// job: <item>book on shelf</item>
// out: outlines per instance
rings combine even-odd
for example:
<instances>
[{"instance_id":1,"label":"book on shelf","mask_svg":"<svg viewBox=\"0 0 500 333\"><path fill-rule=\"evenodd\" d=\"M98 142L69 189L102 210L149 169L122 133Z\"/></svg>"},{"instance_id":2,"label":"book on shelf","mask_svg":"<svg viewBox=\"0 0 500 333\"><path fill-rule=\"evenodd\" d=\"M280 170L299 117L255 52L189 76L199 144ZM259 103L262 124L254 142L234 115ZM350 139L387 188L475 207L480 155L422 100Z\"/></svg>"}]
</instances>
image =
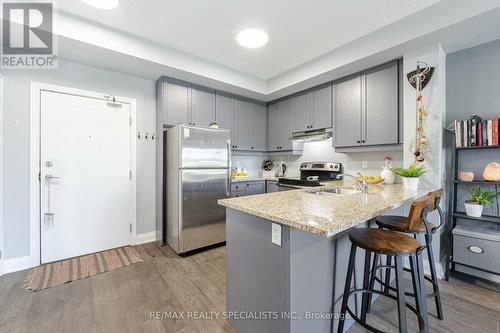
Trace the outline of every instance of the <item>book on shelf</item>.
<instances>
[{"instance_id":1,"label":"book on shelf","mask_svg":"<svg viewBox=\"0 0 500 333\"><path fill-rule=\"evenodd\" d=\"M499 146L499 142L500 124L498 115L491 119L484 119L474 114L468 119L454 121L455 136L456 148L469 147Z\"/></svg>"}]
</instances>

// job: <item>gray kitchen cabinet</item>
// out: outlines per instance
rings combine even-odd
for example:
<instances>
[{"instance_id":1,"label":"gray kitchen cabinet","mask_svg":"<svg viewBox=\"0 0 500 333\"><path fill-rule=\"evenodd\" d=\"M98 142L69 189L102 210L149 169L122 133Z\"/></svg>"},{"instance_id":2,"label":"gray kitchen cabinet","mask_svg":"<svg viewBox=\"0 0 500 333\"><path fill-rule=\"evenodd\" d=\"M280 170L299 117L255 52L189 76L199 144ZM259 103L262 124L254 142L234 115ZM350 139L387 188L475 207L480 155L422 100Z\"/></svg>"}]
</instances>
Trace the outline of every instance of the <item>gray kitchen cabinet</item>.
<instances>
[{"instance_id":1,"label":"gray kitchen cabinet","mask_svg":"<svg viewBox=\"0 0 500 333\"><path fill-rule=\"evenodd\" d=\"M311 126L314 129L332 128L332 86L333 85L329 84L312 90L312 122Z\"/></svg>"},{"instance_id":2,"label":"gray kitchen cabinet","mask_svg":"<svg viewBox=\"0 0 500 333\"><path fill-rule=\"evenodd\" d=\"M280 128L280 115L278 105L278 103L271 103L268 108L268 151L275 151L279 150L280 138L281 140L279 126Z\"/></svg>"},{"instance_id":3,"label":"gray kitchen cabinet","mask_svg":"<svg viewBox=\"0 0 500 333\"><path fill-rule=\"evenodd\" d=\"M399 107L399 83L401 79L398 67L398 62L391 62L363 72L336 83L334 87L335 95L335 131L334 146L338 148L349 147L371 147L394 145L399 145L400 112Z\"/></svg>"},{"instance_id":4,"label":"gray kitchen cabinet","mask_svg":"<svg viewBox=\"0 0 500 333\"><path fill-rule=\"evenodd\" d=\"M398 77L398 70L397 63L391 63L384 66L376 68L365 73L365 117L362 142L365 145L384 145L397 143L399 138Z\"/></svg>"},{"instance_id":5,"label":"gray kitchen cabinet","mask_svg":"<svg viewBox=\"0 0 500 333\"><path fill-rule=\"evenodd\" d=\"M253 103L253 110L251 128L251 132L250 149L254 151L267 151L267 111L265 105L261 104Z\"/></svg>"},{"instance_id":6,"label":"gray kitchen cabinet","mask_svg":"<svg viewBox=\"0 0 500 333\"><path fill-rule=\"evenodd\" d=\"M264 194L266 191L266 186L265 181L256 181L252 182L247 182L246 185L246 193L247 195L251 195Z\"/></svg>"},{"instance_id":7,"label":"gray kitchen cabinet","mask_svg":"<svg viewBox=\"0 0 500 333\"><path fill-rule=\"evenodd\" d=\"M235 104L233 126L233 139L232 148L236 150L250 150L251 146L250 142L251 136L251 126L253 113L253 109L254 105L250 102L242 99L236 99Z\"/></svg>"},{"instance_id":8,"label":"gray kitchen cabinet","mask_svg":"<svg viewBox=\"0 0 500 333\"><path fill-rule=\"evenodd\" d=\"M292 96L290 104L293 122L293 128L292 132L296 132L309 131L317 129L332 128L332 87L330 83L328 85L315 88L307 92Z\"/></svg>"},{"instance_id":9,"label":"gray kitchen cabinet","mask_svg":"<svg viewBox=\"0 0 500 333\"><path fill-rule=\"evenodd\" d=\"M359 145L361 144L361 115L362 111L361 102L361 76L358 75L339 82L335 85L335 93L336 97L335 108L335 118L334 122L335 126L334 135L335 135L334 144L335 147L349 147Z\"/></svg>"},{"instance_id":10,"label":"gray kitchen cabinet","mask_svg":"<svg viewBox=\"0 0 500 333\"><path fill-rule=\"evenodd\" d=\"M292 132L298 132L310 130L312 127L312 92L306 92L291 97L290 102L290 110L293 120L293 127Z\"/></svg>"},{"instance_id":11,"label":"gray kitchen cabinet","mask_svg":"<svg viewBox=\"0 0 500 333\"><path fill-rule=\"evenodd\" d=\"M190 89L189 84L185 84L180 82L172 82L163 80L162 84L163 86L161 90L163 102L163 112L164 124L173 126L182 123L188 123L189 119L190 95Z\"/></svg>"},{"instance_id":12,"label":"gray kitchen cabinet","mask_svg":"<svg viewBox=\"0 0 500 333\"><path fill-rule=\"evenodd\" d=\"M215 116L216 121L220 128L232 130L233 126L234 111L234 107L235 101L233 97L222 94L217 91L215 98L215 106L216 104L215 112Z\"/></svg>"},{"instance_id":13,"label":"gray kitchen cabinet","mask_svg":"<svg viewBox=\"0 0 500 333\"><path fill-rule=\"evenodd\" d=\"M200 87L196 87L192 86L191 89L191 102L190 123L194 125L203 126L208 126L213 123L216 119L215 112L215 91Z\"/></svg>"},{"instance_id":14,"label":"gray kitchen cabinet","mask_svg":"<svg viewBox=\"0 0 500 333\"><path fill-rule=\"evenodd\" d=\"M268 147L270 151L281 151L292 150L292 143L290 139L293 130L292 127L293 122L290 107L290 98L288 98L275 103L271 104L269 110L269 142Z\"/></svg>"},{"instance_id":15,"label":"gray kitchen cabinet","mask_svg":"<svg viewBox=\"0 0 500 333\"><path fill-rule=\"evenodd\" d=\"M279 187L277 181L267 181L266 188L266 193L270 193L279 192Z\"/></svg>"}]
</instances>

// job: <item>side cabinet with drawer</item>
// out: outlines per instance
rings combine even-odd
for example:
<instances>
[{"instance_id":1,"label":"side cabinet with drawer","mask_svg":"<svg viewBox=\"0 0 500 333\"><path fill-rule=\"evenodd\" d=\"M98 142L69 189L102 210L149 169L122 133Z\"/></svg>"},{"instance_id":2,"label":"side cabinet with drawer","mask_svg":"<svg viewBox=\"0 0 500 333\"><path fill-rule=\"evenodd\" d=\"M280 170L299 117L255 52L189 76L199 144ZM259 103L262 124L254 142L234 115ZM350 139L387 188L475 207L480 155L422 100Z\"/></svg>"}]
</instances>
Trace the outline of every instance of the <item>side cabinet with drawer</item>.
<instances>
[{"instance_id":1,"label":"side cabinet with drawer","mask_svg":"<svg viewBox=\"0 0 500 333\"><path fill-rule=\"evenodd\" d=\"M500 275L500 243L500 231L494 227L475 227L459 225L453 229L453 260L456 265L456 270L482 277L491 280L493 275Z\"/></svg>"},{"instance_id":2,"label":"side cabinet with drawer","mask_svg":"<svg viewBox=\"0 0 500 333\"><path fill-rule=\"evenodd\" d=\"M260 194L264 194L266 186L264 181L257 180L259 181L237 182L233 182L231 185L231 197L237 197L253 195Z\"/></svg>"}]
</instances>

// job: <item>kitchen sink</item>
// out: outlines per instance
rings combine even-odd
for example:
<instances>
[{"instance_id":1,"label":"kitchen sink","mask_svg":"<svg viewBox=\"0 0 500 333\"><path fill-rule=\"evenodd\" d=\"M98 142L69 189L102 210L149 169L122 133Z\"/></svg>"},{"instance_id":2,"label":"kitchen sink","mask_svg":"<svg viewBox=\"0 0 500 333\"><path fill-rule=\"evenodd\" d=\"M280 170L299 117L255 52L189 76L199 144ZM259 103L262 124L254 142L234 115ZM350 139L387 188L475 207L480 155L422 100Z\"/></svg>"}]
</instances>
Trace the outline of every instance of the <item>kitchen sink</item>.
<instances>
[{"instance_id":1,"label":"kitchen sink","mask_svg":"<svg viewBox=\"0 0 500 333\"><path fill-rule=\"evenodd\" d=\"M305 192L314 194L319 195L327 194L340 195L351 195L355 194L362 193L361 191L350 188L324 188L322 189L309 189L305 190Z\"/></svg>"}]
</instances>

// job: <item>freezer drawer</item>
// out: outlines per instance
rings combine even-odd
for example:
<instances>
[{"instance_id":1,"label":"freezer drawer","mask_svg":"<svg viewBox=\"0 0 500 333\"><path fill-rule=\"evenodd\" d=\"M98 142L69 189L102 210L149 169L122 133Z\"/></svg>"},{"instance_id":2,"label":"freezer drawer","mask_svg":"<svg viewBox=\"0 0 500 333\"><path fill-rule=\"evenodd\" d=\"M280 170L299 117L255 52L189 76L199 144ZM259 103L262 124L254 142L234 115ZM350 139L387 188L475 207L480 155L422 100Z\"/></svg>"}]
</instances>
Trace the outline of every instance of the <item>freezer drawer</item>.
<instances>
[{"instance_id":1,"label":"freezer drawer","mask_svg":"<svg viewBox=\"0 0 500 333\"><path fill-rule=\"evenodd\" d=\"M202 169L194 170L181 170L180 175L182 182L181 218L179 236L179 252L181 253L206 246L225 241L225 208L217 203L218 200L229 196L229 190L228 169Z\"/></svg>"}]
</instances>

